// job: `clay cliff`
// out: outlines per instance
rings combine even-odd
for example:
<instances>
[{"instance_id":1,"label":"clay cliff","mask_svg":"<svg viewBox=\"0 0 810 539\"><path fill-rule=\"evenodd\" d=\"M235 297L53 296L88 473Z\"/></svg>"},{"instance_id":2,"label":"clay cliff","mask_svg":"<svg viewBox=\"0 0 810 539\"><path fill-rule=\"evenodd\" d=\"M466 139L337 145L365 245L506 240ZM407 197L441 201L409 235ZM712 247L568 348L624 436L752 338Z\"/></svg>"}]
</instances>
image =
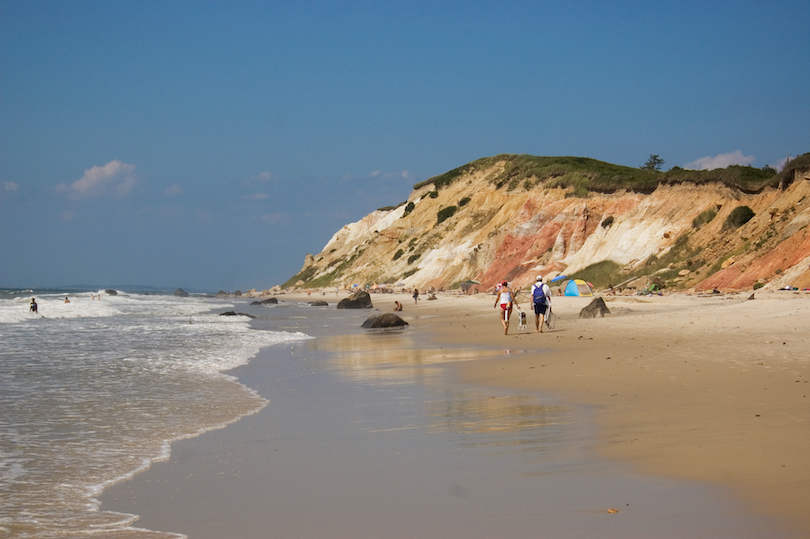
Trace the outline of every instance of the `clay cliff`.
<instances>
[{"instance_id":1,"label":"clay cliff","mask_svg":"<svg viewBox=\"0 0 810 539\"><path fill-rule=\"evenodd\" d=\"M285 286L314 287L404 283L408 287L451 289L468 280L483 292L504 279L519 287L528 286L538 274L580 276L600 287L643 284L653 279L667 289L724 289L810 287L810 159L805 153L779 175L745 167L732 167L719 171L643 171L582 158L537 158L530 156L503 155L479 160L416 185L405 203L376 211L338 230L318 255L307 255L303 268Z\"/></svg>"}]
</instances>

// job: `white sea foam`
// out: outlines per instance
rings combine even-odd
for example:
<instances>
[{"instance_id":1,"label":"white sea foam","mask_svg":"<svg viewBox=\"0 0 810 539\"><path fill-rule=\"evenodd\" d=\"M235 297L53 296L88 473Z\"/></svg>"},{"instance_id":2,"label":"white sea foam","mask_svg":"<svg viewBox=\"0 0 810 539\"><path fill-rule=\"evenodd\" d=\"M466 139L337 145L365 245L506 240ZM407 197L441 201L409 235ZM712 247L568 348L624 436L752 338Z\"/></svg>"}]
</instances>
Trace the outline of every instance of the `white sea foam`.
<instances>
[{"instance_id":1,"label":"white sea foam","mask_svg":"<svg viewBox=\"0 0 810 539\"><path fill-rule=\"evenodd\" d=\"M263 347L308 338L304 333L252 330L246 317L219 317L211 309L235 307L211 298L176 298L171 296L103 295L101 300L90 298L90 293L72 294L47 293L35 295L40 314L27 313L31 296L0 299L0 428L0 527L7 535L24 537L35 525L38 537L61 537L69 530L121 530L122 516L99 512L93 497L106 485L131 476L157 460L168 458L170 441L222 427L265 406L266 401L222 372L246 363Z\"/></svg>"}]
</instances>

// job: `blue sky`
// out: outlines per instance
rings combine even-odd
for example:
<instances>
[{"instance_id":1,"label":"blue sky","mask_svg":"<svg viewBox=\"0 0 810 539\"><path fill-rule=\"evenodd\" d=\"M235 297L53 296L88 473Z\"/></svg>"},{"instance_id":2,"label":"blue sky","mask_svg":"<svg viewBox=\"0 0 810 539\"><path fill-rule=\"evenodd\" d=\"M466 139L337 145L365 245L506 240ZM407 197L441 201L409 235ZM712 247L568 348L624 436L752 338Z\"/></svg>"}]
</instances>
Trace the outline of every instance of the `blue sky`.
<instances>
[{"instance_id":1,"label":"blue sky","mask_svg":"<svg viewBox=\"0 0 810 539\"><path fill-rule=\"evenodd\" d=\"M0 0L0 287L127 283L212 290L270 288L298 272L307 253L318 253L336 230L378 208L404 201L415 183L481 157L504 153L583 156L629 166L640 166L650 154L659 154L671 166L779 165L786 157L810 151L810 36L803 23L810 19L810 3L804 1L740 2L440 2L402 2L18 1Z\"/></svg>"}]
</instances>

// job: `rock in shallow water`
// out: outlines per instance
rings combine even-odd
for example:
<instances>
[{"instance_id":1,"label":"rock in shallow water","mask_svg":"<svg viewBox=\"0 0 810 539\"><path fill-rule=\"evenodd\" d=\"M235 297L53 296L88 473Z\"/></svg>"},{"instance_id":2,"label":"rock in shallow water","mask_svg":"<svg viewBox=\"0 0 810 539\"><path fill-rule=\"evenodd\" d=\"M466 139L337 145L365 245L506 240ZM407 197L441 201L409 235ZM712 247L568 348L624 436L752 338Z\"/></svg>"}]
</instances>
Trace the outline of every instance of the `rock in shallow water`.
<instances>
[{"instance_id":1,"label":"rock in shallow water","mask_svg":"<svg viewBox=\"0 0 810 539\"><path fill-rule=\"evenodd\" d=\"M251 305L263 305L278 304L278 299L276 298L270 298L260 301L254 301L249 304Z\"/></svg>"},{"instance_id":2,"label":"rock in shallow water","mask_svg":"<svg viewBox=\"0 0 810 539\"><path fill-rule=\"evenodd\" d=\"M363 323L361 327L370 329L375 328L381 328L402 327L410 325L397 315L392 313L385 313L383 314L377 315L370 317Z\"/></svg>"},{"instance_id":3,"label":"rock in shallow water","mask_svg":"<svg viewBox=\"0 0 810 539\"><path fill-rule=\"evenodd\" d=\"M248 317L252 319L257 317L252 315L244 313L240 313L232 311L227 311L219 314L221 315L219 316L244 316Z\"/></svg>"}]
</instances>

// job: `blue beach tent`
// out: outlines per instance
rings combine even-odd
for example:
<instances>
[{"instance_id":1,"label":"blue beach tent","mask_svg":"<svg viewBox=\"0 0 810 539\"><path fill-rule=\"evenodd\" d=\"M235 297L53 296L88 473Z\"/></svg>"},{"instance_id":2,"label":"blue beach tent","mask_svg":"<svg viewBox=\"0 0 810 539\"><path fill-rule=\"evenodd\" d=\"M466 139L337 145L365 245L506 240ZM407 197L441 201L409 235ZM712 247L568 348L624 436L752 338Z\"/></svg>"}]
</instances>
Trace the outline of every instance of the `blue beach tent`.
<instances>
[{"instance_id":1,"label":"blue beach tent","mask_svg":"<svg viewBox=\"0 0 810 539\"><path fill-rule=\"evenodd\" d=\"M587 297L593 297L592 287L585 281L578 279L570 279L565 287L564 296Z\"/></svg>"}]
</instances>

